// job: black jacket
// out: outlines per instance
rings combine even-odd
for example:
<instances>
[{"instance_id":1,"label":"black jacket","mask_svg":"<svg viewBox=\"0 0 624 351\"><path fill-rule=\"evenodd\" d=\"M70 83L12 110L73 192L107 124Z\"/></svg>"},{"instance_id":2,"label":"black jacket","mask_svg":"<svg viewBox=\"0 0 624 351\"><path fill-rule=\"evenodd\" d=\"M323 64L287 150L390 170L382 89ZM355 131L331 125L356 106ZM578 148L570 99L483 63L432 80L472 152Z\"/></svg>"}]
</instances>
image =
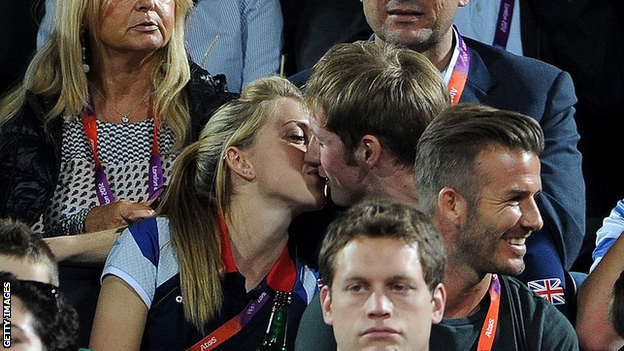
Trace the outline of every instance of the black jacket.
<instances>
[{"instance_id":1,"label":"black jacket","mask_svg":"<svg viewBox=\"0 0 624 351\"><path fill-rule=\"evenodd\" d=\"M56 98L38 96L28 92L27 101L21 112L2 126L0 137L0 219L9 217L23 221L29 225L36 223L44 210L55 189L58 180L61 156L61 145L63 120L60 116L45 124L43 117L56 104ZM206 122L217 108L236 97L236 94L228 93L226 88L225 79L222 75L213 77L197 65L191 63L191 79L186 88L191 119L191 140L196 140Z\"/></svg>"}]
</instances>

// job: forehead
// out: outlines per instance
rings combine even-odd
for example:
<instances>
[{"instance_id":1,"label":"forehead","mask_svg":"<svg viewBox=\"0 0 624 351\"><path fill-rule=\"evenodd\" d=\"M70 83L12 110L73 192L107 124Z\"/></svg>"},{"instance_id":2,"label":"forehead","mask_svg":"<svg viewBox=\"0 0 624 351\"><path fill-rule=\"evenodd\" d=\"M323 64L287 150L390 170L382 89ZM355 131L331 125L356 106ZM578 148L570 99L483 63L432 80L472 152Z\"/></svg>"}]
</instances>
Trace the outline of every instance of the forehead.
<instances>
[{"instance_id":1,"label":"forehead","mask_svg":"<svg viewBox=\"0 0 624 351\"><path fill-rule=\"evenodd\" d=\"M477 165L476 169L479 176L485 184L485 187L496 188L503 190L518 188L525 189L536 192L541 189L540 164L539 157L534 153L522 150L514 150L502 147L492 147L481 152L476 159Z\"/></svg>"},{"instance_id":2,"label":"forehead","mask_svg":"<svg viewBox=\"0 0 624 351\"><path fill-rule=\"evenodd\" d=\"M325 120L323 116L316 112L313 112L310 117L310 129L318 139L325 143L325 144L332 145L332 144L341 145L342 141L338 135L324 127Z\"/></svg>"},{"instance_id":3,"label":"forehead","mask_svg":"<svg viewBox=\"0 0 624 351\"><path fill-rule=\"evenodd\" d=\"M269 119L266 124L271 124L271 122L276 125L281 126L291 121L301 122L308 126L309 122L309 114L301 102L290 98L281 97L272 101L268 111Z\"/></svg>"},{"instance_id":4,"label":"forehead","mask_svg":"<svg viewBox=\"0 0 624 351\"><path fill-rule=\"evenodd\" d=\"M13 273L18 279L25 280L32 280L47 283L54 283L51 279L52 275L47 265L42 262L34 262L25 258L20 258L3 255L0 255L0 267L5 271Z\"/></svg>"},{"instance_id":5,"label":"forehead","mask_svg":"<svg viewBox=\"0 0 624 351\"><path fill-rule=\"evenodd\" d=\"M376 238L360 235L348 243L343 249L338 252L336 259L336 279L340 276L347 279L351 276L354 276L384 279L395 276L403 276L415 278L422 277L422 271L418 249L418 244L414 243L409 245L399 239L393 238Z\"/></svg>"},{"instance_id":6,"label":"forehead","mask_svg":"<svg viewBox=\"0 0 624 351\"><path fill-rule=\"evenodd\" d=\"M313 131L317 134L323 130L325 130L324 125L326 121L325 115L324 111L323 113L320 109L312 109L310 115L310 125Z\"/></svg>"}]
</instances>

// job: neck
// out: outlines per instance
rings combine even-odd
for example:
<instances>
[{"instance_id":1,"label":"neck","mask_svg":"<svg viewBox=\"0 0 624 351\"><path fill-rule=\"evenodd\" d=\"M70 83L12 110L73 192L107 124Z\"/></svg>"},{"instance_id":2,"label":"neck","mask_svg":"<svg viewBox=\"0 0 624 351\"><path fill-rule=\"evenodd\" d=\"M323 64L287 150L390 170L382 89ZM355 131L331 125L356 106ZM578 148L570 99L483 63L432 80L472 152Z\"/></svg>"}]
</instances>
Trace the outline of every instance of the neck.
<instances>
[{"instance_id":1,"label":"neck","mask_svg":"<svg viewBox=\"0 0 624 351\"><path fill-rule=\"evenodd\" d=\"M488 291L491 280L491 274L487 274L480 276L471 269L464 266L461 267L449 262L446 269L445 278L445 285L447 293L447 297L444 314L445 318L460 318L467 317L479 311L482 302Z\"/></svg>"},{"instance_id":2,"label":"neck","mask_svg":"<svg viewBox=\"0 0 624 351\"><path fill-rule=\"evenodd\" d=\"M122 95L139 95L141 91L145 92L149 91L151 84L151 77L152 73L155 68L153 64L129 67L117 62L109 62L96 69L94 73L96 77L92 82L107 98Z\"/></svg>"},{"instance_id":3,"label":"neck","mask_svg":"<svg viewBox=\"0 0 624 351\"><path fill-rule=\"evenodd\" d=\"M137 122L151 118L150 111L151 105L149 95L151 91L151 76L155 65L145 61L140 65L127 60L119 59L109 60L99 60L100 64L94 69L94 78L91 82L95 91L93 97L98 118L109 122L122 123L122 116L128 115L128 122Z\"/></svg>"},{"instance_id":4,"label":"neck","mask_svg":"<svg viewBox=\"0 0 624 351\"><path fill-rule=\"evenodd\" d=\"M414 182L414 174L412 170L399 166L393 165L389 167L381 167L377 169L372 178L370 189L372 190L369 197L372 198L389 198L407 204L415 206L417 202L416 195L416 188Z\"/></svg>"},{"instance_id":5,"label":"neck","mask_svg":"<svg viewBox=\"0 0 624 351\"><path fill-rule=\"evenodd\" d=\"M449 30L439 42L431 48L427 49L421 53L425 56L441 71L445 69L449 64L454 51L455 45L454 47L455 42L454 31L451 26Z\"/></svg>"},{"instance_id":6,"label":"neck","mask_svg":"<svg viewBox=\"0 0 624 351\"><path fill-rule=\"evenodd\" d=\"M285 211L280 211L252 200L239 194L233 197L229 215L226 219L234 260L239 271L246 279L246 286L249 291L256 286L269 272L281 255L288 241L288 228L292 216Z\"/></svg>"},{"instance_id":7,"label":"neck","mask_svg":"<svg viewBox=\"0 0 624 351\"><path fill-rule=\"evenodd\" d=\"M415 46L409 46L409 49L416 51L422 54L430 60L436 68L441 71L445 69L448 65L452 56L454 48L454 31L452 27L449 27L449 29L445 35L438 41L434 43ZM384 42L379 36L375 36L375 42L382 45Z\"/></svg>"}]
</instances>

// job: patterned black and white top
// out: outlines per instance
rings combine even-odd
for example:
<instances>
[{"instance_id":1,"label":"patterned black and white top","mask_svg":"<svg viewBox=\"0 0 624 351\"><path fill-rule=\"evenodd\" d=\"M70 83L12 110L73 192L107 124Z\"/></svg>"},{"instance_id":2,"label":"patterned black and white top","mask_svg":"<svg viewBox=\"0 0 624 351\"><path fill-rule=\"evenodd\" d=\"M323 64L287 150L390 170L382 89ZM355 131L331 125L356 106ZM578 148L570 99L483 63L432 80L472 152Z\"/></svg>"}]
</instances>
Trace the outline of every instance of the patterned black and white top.
<instances>
[{"instance_id":1,"label":"patterned black and white top","mask_svg":"<svg viewBox=\"0 0 624 351\"><path fill-rule=\"evenodd\" d=\"M68 235L78 234L84 232L84 221L90 208L100 206L95 189L94 158L80 118L75 118L64 124L62 139L62 152L59 179L54 194L47 205L41 220L34 227L35 231L43 233L47 236ZM98 142L98 156L105 172L116 200L124 199L141 202L148 200L148 171L151 152L154 127L153 119L148 119L137 123L127 124L118 124L97 120ZM164 124L157 134L162 159L164 184L168 182L174 160L178 154L173 147L175 140L174 133Z\"/></svg>"}]
</instances>

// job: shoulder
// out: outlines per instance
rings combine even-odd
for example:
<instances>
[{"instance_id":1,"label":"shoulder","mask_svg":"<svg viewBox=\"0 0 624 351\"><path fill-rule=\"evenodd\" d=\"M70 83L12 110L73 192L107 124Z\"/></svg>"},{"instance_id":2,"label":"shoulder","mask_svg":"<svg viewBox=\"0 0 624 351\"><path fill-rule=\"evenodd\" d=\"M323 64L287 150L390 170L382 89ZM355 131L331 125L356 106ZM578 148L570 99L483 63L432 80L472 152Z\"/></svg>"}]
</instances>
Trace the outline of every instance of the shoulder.
<instances>
[{"instance_id":1,"label":"shoulder","mask_svg":"<svg viewBox=\"0 0 624 351\"><path fill-rule=\"evenodd\" d=\"M465 38L467 45L471 51L473 58L471 58L471 65L484 66L489 74L500 80L503 77L509 80L517 80L524 81L529 80L533 82L544 82L537 85L523 85L523 89L545 89L551 86L556 79L568 78L565 82L572 85L572 82L567 73L552 65L536 59L513 54L501 49L473 40L469 38ZM470 71L474 74L473 66ZM549 84L544 87L543 84Z\"/></svg>"},{"instance_id":2,"label":"shoulder","mask_svg":"<svg viewBox=\"0 0 624 351\"><path fill-rule=\"evenodd\" d=\"M149 308L151 305L157 288L179 273L176 257L171 244L168 220L162 217L146 219L138 222L126 229L115 242L108 257L102 275L102 279L107 275L113 275L118 277L133 288Z\"/></svg>"},{"instance_id":3,"label":"shoulder","mask_svg":"<svg viewBox=\"0 0 624 351\"><path fill-rule=\"evenodd\" d=\"M43 117L47 113L45 99L27 92L27 101L18 113L2 124L0 135L0 203L0 214L17 218L26 222L31 225L35 223L43 211L44 206L54 189L58 175L58 166L60 162L60 146L63 118L56 118L46 126Z\"/></svg>"},{"instance_id":4,"label":"shoulder","mask_svg":"<svg viewBox=\"0 0 624 351\"><path fill-rule=\"evenodd\" d=\"M538 309L549 308L547 306L552 306L549 302L535 293L530 289L529 289L525 283L513 277L501 275L503 276L499 276L501 281L503 295L510 299L515 299L519 300L523 303L522 307L529 307L532 309Z\"/></svg>"},{"instance_id":5,"label":"shoulder","mask_svg":"<svg viewBox=\"0 0 624 351\"><path fill-rule=\"evenodd\" d=\"M148 260L156 267L160 259L161 247L165 244L169 244L171 239L169 228L169 221L164 217L158 217L156 218L150 218L137 222L129 227L127 231L123 233L115 244L124 245L124 242L132 242L140 252L144 258Z\"/></svg>"},{"instance_id":6,"label":"shoulder","mask_svg":"<svg viewBox=\"0 0 624 351\"><path fill-rule=\"evenodd\" d=\"M573 105L577 102L572 80L569 74L551 65L535 59L519 56L467 38L466 41L471 53L468 81L461 102L478 102L502 109L516 111L533 117L541 123L544 117L550 117L556 114L561 114L560 118L554 118L553 124L561 119L573 116ZM563 130L567 131L573 129L571 124L566 124ZM554 132L559 131L553 127Z\"/></svg>"},{"instance_id":7,"label":"shoulder","mask_svg":"<svg viewBox=\"0 0 624 351\"><path fill-rule=\"evenodd\" d=\"M524 325L527 335L532 335L529 339L536 340L540 339L542 343L549 344L557 344L561 345L566 344L574 345L576 342L576 335L574 329L568 319L549 302L532 291L522 282L513 277L501 276L502 295L502 302L509 306L508 317L512 322ZM546 331L551 329L559 331L556 333L549 333ZM548 288L552 290L557 289L557 285L553 285Z\"/></svg>"},{"instance_id":8,"label":"shoulder","mask_svg":"<svg viewBox=\"0 0 624 351\"><path fill-rule=\"evenodd\" d=\"M40 134L44 128L44 116L49 110L48 105L50 104L49 99L36 95L27 90L24 103L18 112L2 124L2 133L8 135L17 134L26 136Z\"/></svg>"}]
</instances>

